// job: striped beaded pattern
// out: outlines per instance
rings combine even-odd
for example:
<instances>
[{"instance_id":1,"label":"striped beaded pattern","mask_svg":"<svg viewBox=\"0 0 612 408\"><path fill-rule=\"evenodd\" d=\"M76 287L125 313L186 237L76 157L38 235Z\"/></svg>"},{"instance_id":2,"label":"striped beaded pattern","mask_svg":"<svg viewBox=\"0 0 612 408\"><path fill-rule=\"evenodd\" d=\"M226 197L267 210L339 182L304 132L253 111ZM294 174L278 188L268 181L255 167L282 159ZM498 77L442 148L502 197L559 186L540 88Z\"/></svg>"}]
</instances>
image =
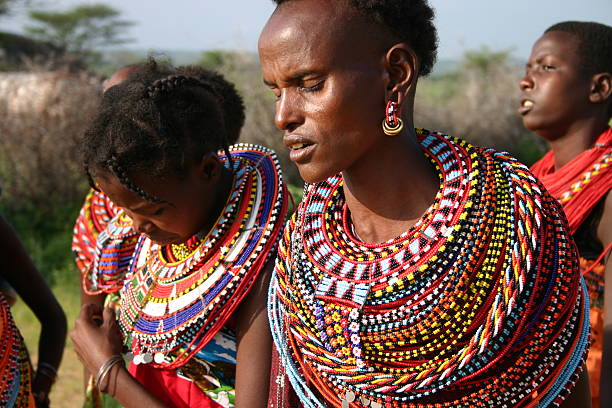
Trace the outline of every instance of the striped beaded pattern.
<instances>
[{"instance_id":1,"label":"striped beaded pattern","mask_svg":"<svg viewBox=\"0 0 612 408\"><path fill-rule=\"evenodd\" d=\"M92 189L86 197L74 227L73 234L72 249L75 255L75 261L79 270L83 274L87 273L92 265L95 258L96 242L99 233L105 229L109 221L118 213L119 209L102 193Z\"/></svg>"},{"instance_id":2,"label":"striped beaded pattern","mask_svg":"<svg viewBox=\"0 0 612 408\"><path fill-rule=\"evenodd\" d=\"M174 368L182 366L206 344L226 322L246 294L273 253L281 233L287 209L287 190L283 183L279 164L273 151L256 145L240 144L231 147L232 163L219 151L219 158L228 167L233 164L234 183L227 202L214 227L194 241L201 243L180 262L169 258L170 248L157 245L144 236L134 236L127 221L120 213L99 236L96 264L91 280L106 291L111 291L120 283L124 284L120 292L121 302L118 320L125 344L136 357L134 363L150 363L157 367Z\"/></svg>"},{"instance_id":3,"label":"striped beaded pattern","mask_svg":"<svg viewBox=\"0 0 612 408\"><path fill-rule=\"evenodd\" d=\"M285 231L270 292L269 311L273 335L288 377L306 407L450 407L558 405L577 379L588 341L588 300L584 296L574 248L558 203L548 195L527 168L506 154L479 148L441 134L421 130L417 133L423 149L440 174L440 189L431 207L409 231L381 245L361 244L351 233L341 175L308 187L304 198Z\"/></svg>"},{"instance_id":4,"label":"striped beaded pattern","mask_svg":"<svg viewBox=\"0 0 612 408\"><path fill-rule=\"evenodd\" d=\"M591 169L585 172L580 179L570 186L569 190L560 195L559 200L562 204L566 204L568 202L589 183L593 182L593 180L597 181L597 176L603 172L608 167L612 164L612 151L611 151L602 155L601 160L593 165Z\"/></svg>"},{"instance_id":5,"label":"striped beaded pattern","mask_svg":"<svg viewBox=\"0 0 612 408\"><path fill-rule=\"evenodd\" d=\"M16 407L34 407L31 386L31 367L28 353L20 333L16 327L9 309L9 305L3 295L0 294L0 396L0 406L9 408Z\"/></svg>"}]
</instances>

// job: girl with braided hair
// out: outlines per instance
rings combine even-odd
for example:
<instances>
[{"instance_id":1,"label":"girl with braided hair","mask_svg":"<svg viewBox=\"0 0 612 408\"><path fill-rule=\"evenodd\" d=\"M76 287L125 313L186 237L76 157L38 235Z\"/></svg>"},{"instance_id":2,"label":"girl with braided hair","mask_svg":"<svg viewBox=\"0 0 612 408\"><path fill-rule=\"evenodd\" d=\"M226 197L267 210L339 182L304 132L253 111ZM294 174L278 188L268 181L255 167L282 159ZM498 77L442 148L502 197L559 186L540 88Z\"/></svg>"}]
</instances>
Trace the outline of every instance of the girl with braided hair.
<instances>
[{"instance_id":1,"label":"girl with braided hair","mask_svg":"<svg viewBox=\"0 0 612 408\"><path fill-rule=\"evenodd\" d=\"M217 407L264 407L266 402L271 342L266 315L265 294L275 248L287 210L287 193L274 152L256 145L235 144L244 120L243 104L232 85L216 74L192 68L168 69L151 62L147 68L105 91L100 109L82 142L84 168L98 192L91 195L77 224L77 231L97 222L94 248L80 247L84 291L99 299L109 294L118 294L117 311L94 304L84 305L71 335L76 351L100 391L110 394L124 406Z\"/></svg>"}]
</instances>

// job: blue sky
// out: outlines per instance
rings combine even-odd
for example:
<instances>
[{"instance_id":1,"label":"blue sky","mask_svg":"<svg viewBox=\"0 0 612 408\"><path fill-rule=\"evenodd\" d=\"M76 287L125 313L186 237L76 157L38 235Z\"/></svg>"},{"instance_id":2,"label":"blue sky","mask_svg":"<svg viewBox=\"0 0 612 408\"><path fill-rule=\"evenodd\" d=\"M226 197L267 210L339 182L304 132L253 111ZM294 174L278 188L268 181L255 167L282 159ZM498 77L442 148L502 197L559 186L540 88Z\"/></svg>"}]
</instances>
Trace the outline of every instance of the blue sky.
<instances>
[{"instance_id":1,"label":"blue sky","mask_svg":"<svg viewBox=\"0 0 612 408\"><path fill-rule=\"evenodd\" d=\"M439 55L441 59L454 59L460 57L466 49L474 49L484 45L493 50L512 50L516 57L524 59L529 55L531 46L547 27L557 22L570 19L596 21L612 25L612 0L459 0L430 0L430 4L436 9L440 44ZM240 49L255 51L258 34L274 7L271 0L118 0L108 0L103 2L121 10L126 18L136 23L129 35L136 41L124 47L133 49L172 50ZM11 17L0 20L0 30L19 31L27 19L21 13ZM93 3L97 1L61 0L37 0L58 11L76 4Z\"/></svg>"}]
</instances>

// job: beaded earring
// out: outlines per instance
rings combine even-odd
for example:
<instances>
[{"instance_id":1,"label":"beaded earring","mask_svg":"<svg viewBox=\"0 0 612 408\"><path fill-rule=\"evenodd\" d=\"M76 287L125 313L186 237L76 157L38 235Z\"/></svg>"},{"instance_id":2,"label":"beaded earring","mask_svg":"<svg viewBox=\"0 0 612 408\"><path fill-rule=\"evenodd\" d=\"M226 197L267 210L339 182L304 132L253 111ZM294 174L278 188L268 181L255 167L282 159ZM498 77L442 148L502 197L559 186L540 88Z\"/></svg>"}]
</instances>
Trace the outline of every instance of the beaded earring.
<instances>
[{"instance_id":1,"label":"beaded earring","mask_svg":"<svg viewBox=\"0 0 612 408\"><path fill-rule=\"evenodd\" d=\"M386 106L385 117L383 120L382 125L384 133L389 136L395 136L400 133L403 129L403 122L399 114L399 110L398 103L390 100Z\"/></svg>"}]
</instances>

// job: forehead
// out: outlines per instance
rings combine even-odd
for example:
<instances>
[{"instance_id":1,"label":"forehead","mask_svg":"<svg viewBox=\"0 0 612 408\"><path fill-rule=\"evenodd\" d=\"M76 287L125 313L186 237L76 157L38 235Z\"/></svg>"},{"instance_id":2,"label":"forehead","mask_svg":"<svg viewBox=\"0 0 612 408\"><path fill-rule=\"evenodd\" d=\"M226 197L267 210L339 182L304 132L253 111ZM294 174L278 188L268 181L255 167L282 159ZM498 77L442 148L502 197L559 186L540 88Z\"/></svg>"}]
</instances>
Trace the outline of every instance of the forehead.
<instances>
[{"instance_id":1,"label":"forehead","mask_svg":"<svg viewBox=\"0 0 612 408\"><path fill-rule=\"evenodd\" d=\"M115 175L104 169L100 169L94 173L95 180L100 189L116 204L121 207L130 209L135 208L148 208L157 204L147 200L131 190L118 179ZM172 176L151 178L150 175L142 172L138 172L128 177L129 182L151 195L161 199L170 203L177 201L184 195L181 186L182 180L177 177Z\"/></svg>"},{"instance_id":2,"label":"forehead","mask_svg":"<svg viewBox=\"0 0 612 408\"><path fill-rule=\"evenodd\" d=\"M266 24L259 40L260 57L263 70L272 65L289 70L303 68L304 64L331 63L349 59L354 60L381 55L390 41L390 35L383 27L369 20L343 1L303 0L293 0L279 6Z\"/></svg>"},{"instance_id":3,"label":"forehead","mask_svg":"<svg viewBox=\"0 0 612 408\"><path fill-rule=\"evenodd\" d=\"M535 43L532 50L532 57L536 58L547 55L552 55L565 60L580 63L579 49L580 43L577 37L570 33L558 31L551 31L543 35Z\"/></svg>"}]
</instances>

